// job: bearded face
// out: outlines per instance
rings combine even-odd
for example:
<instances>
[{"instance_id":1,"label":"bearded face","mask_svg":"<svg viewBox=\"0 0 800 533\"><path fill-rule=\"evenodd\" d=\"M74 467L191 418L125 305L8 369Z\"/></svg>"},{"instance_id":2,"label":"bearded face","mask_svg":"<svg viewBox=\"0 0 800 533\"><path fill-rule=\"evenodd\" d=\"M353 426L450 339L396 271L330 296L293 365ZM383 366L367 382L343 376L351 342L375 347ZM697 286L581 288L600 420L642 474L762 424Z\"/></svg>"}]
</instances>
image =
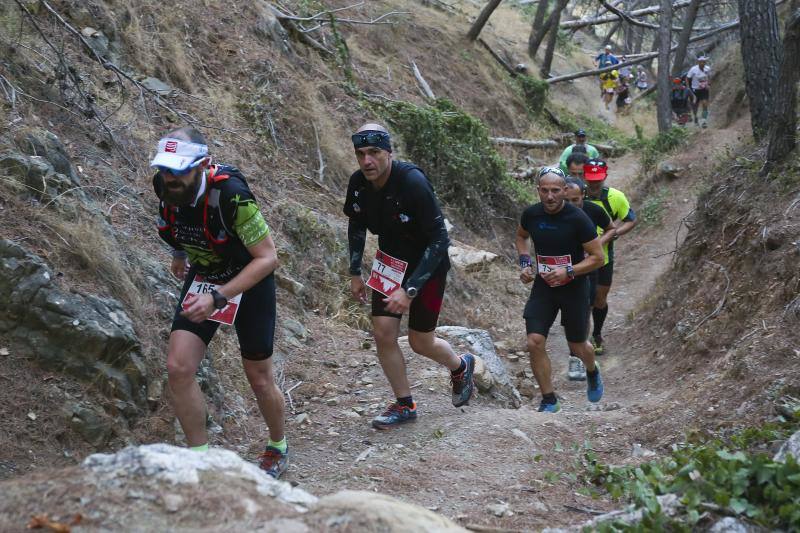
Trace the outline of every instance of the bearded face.
<instances>
[{"instance_id":1,"label":"bearded face","mask_svg":"<svg viewBox=\"0 0 800 533\"><path fill-rule=\"evenodd\" d=\"M163 185L161 199L170 205L182 206L191 204L195 199L200 184L200 180L202 176L202 169L199 167L192 169L189 173L182 175L176 175L162 169L160 173L163 181Z\"/></svg>"}]
</instances>

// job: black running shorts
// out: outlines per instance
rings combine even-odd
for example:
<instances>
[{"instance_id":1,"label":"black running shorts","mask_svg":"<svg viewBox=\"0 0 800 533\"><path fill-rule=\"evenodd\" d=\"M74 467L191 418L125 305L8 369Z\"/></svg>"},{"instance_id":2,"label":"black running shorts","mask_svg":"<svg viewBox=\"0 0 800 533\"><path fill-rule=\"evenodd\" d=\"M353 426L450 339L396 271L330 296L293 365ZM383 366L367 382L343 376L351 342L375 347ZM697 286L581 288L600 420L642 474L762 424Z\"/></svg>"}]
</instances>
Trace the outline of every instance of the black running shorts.
<instances>
[{"instance_id":1,"label":"black running shorts","mask_svg":"<svg viewBox=\"0 0 800 533\"><path fill-rule=\"evenodd\" d=\"M589 281L586 276L579 277L566 285L557 287L550 287L537 275L529 298L526 304L523 315L525 319L527 334L537 333L547 337L550 329L560 310L567 341L577 343L586 341L588 337L589 303Z\"/></svg>"},{"instance_id":2,"label":"black running shorts","mask_svg":"<svg viewBox=\"0 0 800 533\"><path fill-rule=\"evenodd\" d=\"M276 293L274 275L271 274L243 293L239 308L234 323L240 346L242 357L249 360L263 360L269 358L273 354L274 335L276 320ZM220 324L216 322L208 320L198 324L189 320L181 315L181 304L195 276L194 270L190 270L186 278L174 316L171 330L185 330L193 333L202 339L205 344L209 344Z\"/></svg>"},{"instance_id":3,"label":"black running shorts","mask_svg":"<svg viewBox=\"0 0 800 533\"><path fill-rule=\"evenodd\" d=\"M613 274L613 270L614 262L610 261L605 265L597 270L597 285L608 287L612 286Z\"/></svg>"},{"instance_id":4,"label":"black running shorts","mask_svg":"<svg viewBox=\"0 0 800 533\"><path fill-rule=\"evenodd\" d=\"M436 272L423 286L411 303L409 313L408 329L420 332L431 332L436 328L443 301L446 284L447 270ZM402 315L388 312L383 301L386 296L376 290L372 290L372 316L388 316L400 319Z\"/></svg>"},{"instance_id":5,"label":"black running shorts","mask_svg":"<svg viewBox=\"0 0 800 533\"><path fill-rule=\"evenodd\" d=\"M705 100L709 100L709 89L705 88L707 89L695 89L694 92L697 102L699 102Z\"/></svg>"}]
</instances>

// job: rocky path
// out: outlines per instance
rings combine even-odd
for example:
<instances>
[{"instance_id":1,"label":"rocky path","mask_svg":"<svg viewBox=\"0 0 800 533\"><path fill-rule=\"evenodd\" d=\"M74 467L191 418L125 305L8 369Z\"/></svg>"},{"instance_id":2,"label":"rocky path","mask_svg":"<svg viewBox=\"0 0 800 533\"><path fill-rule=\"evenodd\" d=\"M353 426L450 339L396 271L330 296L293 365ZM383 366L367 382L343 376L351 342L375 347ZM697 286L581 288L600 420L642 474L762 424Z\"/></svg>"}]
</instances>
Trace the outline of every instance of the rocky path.
<instances>
[{"instance_id":1,"label":"rocky path","mask_svg":"<svg viewBox=\"0 0 800 533\"><path fill-rule=\"evenodd\" d=\"M495 340L498 353L526 398L518 410L481 393L466 408L452 408L446 372L404 347L413 391L421 415L417 423L383 433L370 428L369 420L383 410L391 394L378 364L372 340L363 331L337 332L335 345L314 344L305 354L295 354L286 369L304 383L293 392L294 413L287 428L294 458L286 479L321 495L346 488L383 492L421 505L455 519L463 525L523 530L580 523L590 517L590 511L614 509L614 502L585 496L586 484L581 481L583 452L590 447L605 463L620 464L651 453L642 447L637 421L649 408L667 401L667 393L650 388L643 357L631 346L616 342L630 315L653 290L658 277L670 266L671 252L683 235L679 225L695 204L690 182L666 182L636 211L653 217L619 242L606 334L609 354L601 359L607 393L599 405L590 405L585 398L585 383L566 381L567 353L562 328L553 327L549 344L557 390L562 399L563 410L555 416L536 413L539 395L532 385L522 320L509 326L509 337ZM638 167L637 153L610 162L609 184L631 193ZM252 408L239 452L253 458L259 451L251 438L264 428ZM714 159L688 152L674 159L679 166L696 169L712 163ZM509 305L522 309L525 298L503 294ZM516 278L516 269L508 266L508 278ZM731 142L729 134L717 138Z\"/></svg>"}]
</instances>

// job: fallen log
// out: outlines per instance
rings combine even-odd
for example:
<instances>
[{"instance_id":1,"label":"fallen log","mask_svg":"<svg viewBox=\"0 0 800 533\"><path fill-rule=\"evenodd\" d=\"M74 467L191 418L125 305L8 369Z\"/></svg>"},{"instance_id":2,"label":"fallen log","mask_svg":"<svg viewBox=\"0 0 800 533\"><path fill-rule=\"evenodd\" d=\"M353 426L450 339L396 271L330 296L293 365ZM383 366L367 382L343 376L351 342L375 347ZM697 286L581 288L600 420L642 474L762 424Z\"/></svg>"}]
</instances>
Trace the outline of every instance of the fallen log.
<instances>
[{"instance_id":1,"label":"fallen log","mask_svg":"<svg viewBox=\"0 0 800 533\"><path fill-rule=\"evenodd\" d=\"M602 68L579 72L550 78L545 80L549 84L572 80L578 78L596 75L620 69L624 67L645 62L650 59L657 57L659 52L650 52L632 60ZM741 22L737 20L732 22L725 24L713 30L691 38L689 42L696 42L708 38L721 32L737 28ZM679 45L675 45L669 51L675 51ZM777 4L781 3L785 0L778 0Z\"/></svg>"},{"instance_id":2,"label":"fallen log","mask_svg":"<svg viewBox=\"0 0 800 533\"><path fill-rule=\"evenodd\" d=\"M516 77L518 74L513 67L491 48L480 36L477 40L490 54L494 58L512 77Z\"/></svg>"},{"instance_id":3,"label":"fallen log","mask_svg":"<svg viewBox=\"0 0 800 533\"><path fill-rule=\"evenodd\" d=\"M535 140L511 138L499 137L493 137L489 140L496 145L508 145L529 148L557 148L560 146L558 142L552 139L542 140Z\"/></svg>"},{"instance_id":4,"label":"fallen log","mask_svg":"<svg viewBox=\"0 0 800 533\"><path fill-rule=\"evenodd\" d=\"M621 18L615 14L610 14L588 19L581 19L563 22L558 26L562 29L576 30L588 26L619 21ZM660 5L656 5L645 8L634 10L627 14L631 16L636 16L660 13L661 9ZM689 6L692 0L680 0L672 5L673 10Z\"/></svg>"},{"instance_id":5,"label":"fallen log","mask_svg":"<svg viewBox=\"0 0 800 533\"><path fill-rule=\"evenodd\" d=\"M415 62L412 61L411 64L414 75L419 85L421 90L428 99L435 100L436 98L430 87L428 83L422 75L421 72Z\"/></svg>"}]
</instances>

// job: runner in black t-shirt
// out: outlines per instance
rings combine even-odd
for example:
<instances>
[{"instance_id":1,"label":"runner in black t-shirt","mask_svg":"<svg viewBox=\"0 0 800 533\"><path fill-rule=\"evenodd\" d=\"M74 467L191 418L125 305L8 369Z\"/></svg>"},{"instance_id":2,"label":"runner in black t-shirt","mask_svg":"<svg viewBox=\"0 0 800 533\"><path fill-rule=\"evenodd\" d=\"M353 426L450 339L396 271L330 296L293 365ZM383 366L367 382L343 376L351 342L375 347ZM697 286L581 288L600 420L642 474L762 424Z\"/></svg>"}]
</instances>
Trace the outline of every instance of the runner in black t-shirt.
<instances>
[{"instance_id":1,"label":"runner in black t-shirt","mask_svg":"<svg viewBox=\"0 0 800 533\"><path fill-rule=\"evenodd\" d=\"M540 171L537 188L541 202L528 207L522 214L515 241L521 269L520 279L525 283L535 281L523 314L526 322L527 340L532 369L543 395L539 412L556 412L561 408L551 381L551 364L546 352L546 338L558 312L562 313L566 337L570 350L582 360L587 370L587 398L595 403L603 397L603 385L599 369L595 362L593 349L588 340L588 282L586 275L603 264L603 254L595 226L586 214L564 199L566 184L563 172L559 169L545 167ZM530 255L531 241L536 251L535 265Z\"/></svg>"},{"instance_id":2,"label":"runner in black t-shirt","mask_svg":"<svg viewBox=\"0 0 800 533\"><path fill-rule=\"evenodd\" d=\"M582 209L597 227L603 230L603 234L599 238L601 246L612 240L615 230L615 226L603 208L591 202L585 202L586 183L581 179L569 175L566 180L565 200L577 207ZM568 376L568 380L581 381L586 380L585 368L580 358L570 353ZM589 280L589 307L586 312L590 310L596 294L598 279L598 271L594 270L586 275Z\"/></svg>"},{"instance_id":3,"label":"runner in black t-shirt","mask_svg":"<svg viewBox=\"0 0 800 533\"><path fill-rule=\"evenodd\" d=\"M383 414L373 419L372 426L378 429L387 429L416 419L417 414L405 368L404 358L397 342L401 316L409 312L409 343L412 350L445 366L451 371L452 403L457 407L468 403L473 391L474 355L468 354L459 357L448 343L434 334L443 299L447 272L450 266L448 254L449 239L442 214L430 182L420 168L408 163L393 161L390 136L385 128L377 124L365 124L351 137L360 169L351 176L343 212L349 217L348 234L350 257L351 291L354 297L363 303L367 302L366 287L372 288L372 318L378 358L396 397ZM378 236L379 249L367 285L360 274L367 229Z\"/></svg>"}]
</instances>

